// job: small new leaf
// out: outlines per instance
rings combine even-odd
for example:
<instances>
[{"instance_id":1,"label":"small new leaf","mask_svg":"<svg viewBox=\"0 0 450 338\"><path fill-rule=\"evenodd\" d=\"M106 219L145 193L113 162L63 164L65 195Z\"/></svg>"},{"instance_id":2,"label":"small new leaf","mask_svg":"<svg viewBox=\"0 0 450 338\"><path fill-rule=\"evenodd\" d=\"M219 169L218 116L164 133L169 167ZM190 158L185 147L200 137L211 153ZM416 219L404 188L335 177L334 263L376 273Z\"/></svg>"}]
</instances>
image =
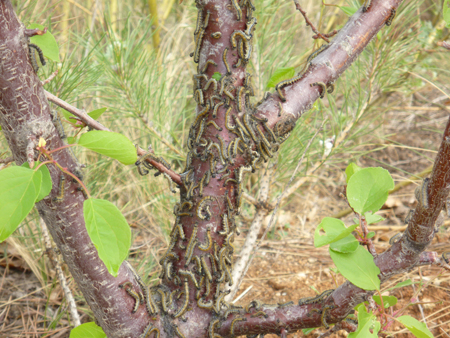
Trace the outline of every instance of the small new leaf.
<instances>
[{"instance_id":1,"label":"small new leaf","mask_svg":"<svg viewBox=\"0 0 450 338\"><path fill-rule=\"evenodd\" d=\"M388 308L396 305L398 301L398 299L394 296L382 296L384 308ZM381 306L381 304L380 297L375 295L374 294L373 298L376 303Z\"/></svg>"},{"instance_id":2,"label":"small new leaf","mask_svg":"<svg viewBox=\"0 0 450 338\"><path fill-rule=\"evenodd\" d=\"M358 328L355 332L349 333L348 338L378 338L378 333L381 327L380 322L376 321L376 316L371 313L367 312L364 304L361 304L355 308L358 312Z\"/></svg>"},{"instance_id":3,"label":"small new leaf","mask_svg":"<svg viewBox=\"0 0 450 338\"><path fill-rule=\"evenodd\" d=\"M95 120L96 120L108 109L106 108L101 108L94 110L88 113L89 116Z\"/></svg>"},{"instance_id":4,"label":"small new leaf","mask_svg":"<svg viewBox=\"0 0 450 338\"><path fill-rule=\"evenodd\" d=\"M394 188L394 181L387 170L377 167L379 168L365 168L353 174L348 181L347 190L347 198L350 205L357 213L362 215L370 210L373 214L380 209L387 200L389 191Z\"/></svg>"}]
</instances>

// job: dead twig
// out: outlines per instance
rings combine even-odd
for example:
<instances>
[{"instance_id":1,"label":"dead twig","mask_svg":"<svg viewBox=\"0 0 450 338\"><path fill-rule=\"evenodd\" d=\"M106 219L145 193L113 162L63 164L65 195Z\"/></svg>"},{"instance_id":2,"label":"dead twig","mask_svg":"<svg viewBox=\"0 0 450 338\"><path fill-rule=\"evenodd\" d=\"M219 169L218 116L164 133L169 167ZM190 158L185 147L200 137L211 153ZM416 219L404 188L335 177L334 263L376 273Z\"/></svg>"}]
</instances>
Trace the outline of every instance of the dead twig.
<instances>
[{"instance_id":1,"label":"dead twig","mask_svg":"<svg viewBox=\"0 0 450 338\"><path fill-rule=\"evenodd\" d=\"M303 10L300 5L298 0L294 0L295 5L297 10L300 11L304 18L307 26L310 26L312 30L315 34L313 37L313 39L321 38L322 39L328 43L330 42L328 38L329 37L334 36L337 32L338 31L334 31L331 33L327 34L323 34L318 31L309 19L306 14L306 11Z\"/></svg>"},{"instance_id":2,"label":"dead twig","mask_svg":"<svg viewBox=\"0 0 450 338\"><path fill-rule=\"evenodd\" d=\"M45 247L50 261L53 267L57 272L58 279L63 290L68 304L71 315L73 321L74 327L81 325L80 319L74 299L70 289L68 288L64 274L61 268L60 263L56 255L51 243L49 234L45 223L41 217L40 219L40 224L44 241Z\"/></svg>"},{"instance_id":3,"label":"dead twig","mask_svg":"<svg viewBox=\"0 0 450 338\"><path fill-rule=\"evenodd\" d=\"M51 74L46 80L42 81L41 82L42 85L44 85L48 83L54 79L58 73L59 71L57 70Z\"/></svg>"}]
</instances>

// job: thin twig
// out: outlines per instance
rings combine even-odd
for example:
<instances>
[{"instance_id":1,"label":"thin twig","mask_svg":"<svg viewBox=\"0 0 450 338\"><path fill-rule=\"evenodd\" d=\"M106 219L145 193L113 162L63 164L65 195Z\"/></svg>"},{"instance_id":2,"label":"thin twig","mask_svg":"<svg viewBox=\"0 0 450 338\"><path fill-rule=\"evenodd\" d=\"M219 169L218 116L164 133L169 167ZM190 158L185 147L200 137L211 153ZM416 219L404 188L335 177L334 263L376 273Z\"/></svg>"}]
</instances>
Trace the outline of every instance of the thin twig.
<instances>
[{"instance_id":1,"label":"thin twig","mask_svg":"<svg viewBox=\"0 0 450 338\"><path fill-rule=\"evenodd\" d=\"M87 126L91 128L96 130L107 131L112 131L107 128L89 116L86 112L75 107L64 101L52 94L47 91L44 91L48 100L50 101L74 115ZM170 177L172 181L180 186L182 185L182 183L180 175L170 169L166 167L161 163L149 158L145 159L148 162L159 171L163 173L167 173ZM148 152L138 147L137 150L137 155L142 156Z\"/></svg>"},{"instance_id":2,"label":"thin twig","mask_svg":"<svg viewBox=\"0 0 450 338\"><path fill-rule=\"evenodd\" d=\"M279 206L285 192L293 181L296 174L307 152L313 141L321 130L322 131L324 124L329 120L325 119L320 127L312 137L309 141L300 159L299 160L295 169L283 192L278 196L277 202L273 211L268 225L265 230L261 239L256 245L253 250L253 255L251 255L249 260L248 260L243 272L242 275L244 277L255 255L270 229L271 229L274 218Z\"/></svg>"},{"instance_id":3,"label":"thin twig","mask_svg":"<svg viewBox=\"0 0 450 338\"><path fill-rule=\"evenodd\" d=\"M53 80L56 76L58 74L59 70L57 70L51 74L46 80L42 81L41 82L42 85L44 85L48 83Z\"/></svg>"},{"instance_id":4,"label":"thin twig","mask_svg":"<svg viewBox=\"0 0 450 338\"><path fill-rule=\"evenodd\" d=\"M309 19L306 14L306 11L303 10L300 5L298 0L294 0L295 5L297 10L299 10L303 16L305 20L307 26L310 26L312 30L315 34L313 37L315 39L320 38L329 43L329 39L324 35L318 31ZM328 34L332 34L331 36L335 35L337 32L333 34L333 32Z\"/></svg>"},{"instance_id":5,"label":"thin twig","mask_svg":"<svg viewBox=\"0 0 450 338\"><path fill-rule=\"evenodd\" d=\"M57 272L58 279L63 290L68 304L71 315L73 321L74 327L81 325L80 319L74 299L70 289L68 288L64 274L61 268L59 260L55 254L54 249L51 244L50 237L44 220L40 217L40 224L44 240L45 247L50 261L53 267Z\"/></svg>"},{"instance_id":6,"label":"thin twig","mask_svg":"<svg viewBox=\"0 0 450 338\"><path fill-rule=\"evenodd\" d=\"M14 158L12 157L8 157L4 159L0 159L0 163L6 164L10 163L14 161Z\"/></svg>"}]
</instances>

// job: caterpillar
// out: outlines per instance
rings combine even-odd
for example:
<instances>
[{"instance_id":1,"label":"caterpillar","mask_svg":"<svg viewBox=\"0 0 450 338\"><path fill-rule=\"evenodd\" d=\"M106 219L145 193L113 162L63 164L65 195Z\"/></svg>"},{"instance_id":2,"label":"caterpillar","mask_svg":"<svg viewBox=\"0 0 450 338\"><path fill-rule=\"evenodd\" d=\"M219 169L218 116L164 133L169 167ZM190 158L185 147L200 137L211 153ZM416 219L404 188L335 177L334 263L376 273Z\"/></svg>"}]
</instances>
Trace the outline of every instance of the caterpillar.
<instances>
[{"instance_id":1,"label":"caterpillar","mask_svg":"<svg viewBox=\"0 0 450 338\"><path fill-rule=\"evenodd\" d=\"M211 37L215 39L220 39L222 34L221 32L213 32L215 33L211 33Z\"/></svg>"},{"instance_id":2,"label":"caterpillar","mask_svg":"<svg viewBox=\"0 0 450 338\"><path fill-rule=\"evenodd\" d=\"M220 177L219 180L219 181L221 180L225 180L225 178L229 177L229 176L231 173L231 171L227 169L225 174ZM224 185L225 187L225 182Z\"/></svg>"},{"instance_id":3,"label":"caterpillar","mask_svg":"<svg viewBox=\"0 0 450 338\"><path fill-rule=\"evenodd\" d=\"M172 279L172 266L173 266L172 262L167 262L167 264L165 266L165 273L169 281L170 280Z\"/></svg>"},{"instance_id":4,"label":"caterpillar","mask_svg":"<svg viewBox=\"0 0 450 338\"><path fill-rule=\"evenodd\" d=\"M206 75L204 74L194 74L193 77L193 81L197 82L196 83L196 89L199 89L201 86L201 81L202 77L205 81L208 81L208 79Z\"/></svg>"},{"instance_id":5,"label":"caterpillar","mask_svg":"<svg viewBox=\"0 0 450 338\"><path fill-rule=\"evenodd\" d=\"M195 223L188 245L187 249L187 253L191 251L193 251L193 247L195 247L195 241L197 233L198 227L198 223ZM188 259L185 264L186 267L189 264L190 260L190 258L188 262Z\"/></svg>"},{"instance_id":6,"label":"caterpillar","mask_svg":"<svg viewBox=\"0 0 450 338\"><path fill-rule=\"evenodd\" d=\"M363 3L362 11L365 12L369 10L370 6L371 6L372 0L366 0L364 4Z\"/></svg>"},{"instance_id":7,"label":"caterpillar","mask_svg":"<svg viewBox=\"0 0 450 338\"><path fill-rule=\"evenodd\" d=\"M244 94L245 88L246 87L241 86L237 92L236 99L236 105L239 113L240 112L242 111L242 95ZM244 100L245 102L245 98L244 96Z\"/></svg>"},{"instance_id":8,"label":"caterpillar","mask_svg":"<svg viewBox=\"0 0 450 338\"><path fill-rule=\"evenodd\" d=\"M193 283L197 289L199 289L199 285L194 274L190 271L186 270L181 270L180 268L179 273L180 275L185 277L186 278L190 278Z\"/></svg>"},{"instance_id":9,"label":"caterpillar","mask_svg":"<svg viewBox=\"0 0 450 338\"><path fill-rule=\"evenodd\" d=\"M220 127L219 127L215 121L212 120L210 121L205 125L207 126L211 124L212 126L213 124L213 127L219 131L221 131L224 129ZM221 104L219 103L216 106L216 107ZM223 102L222 103L223 105ZM215 109L216 111L216 108ZM213 116L214 118L214 115Z\"/></svg>"},{"instance_id":10,"label":"caterpillar","mask_svg":"<svg viewBox=\"0 0 450 338\"><path fill-rule=\"evenodd\" d=\"M211 230L210 227L208 227L206 232L207 244L202 245L204 244L199 245L199 249L202 251L209 251L211 248L212 244L211 233L210 235Z\"/></svg>"},{"instance_id":11,"label":"caterpillar","mask_svg":"<svg viewBox=\"0 0 450 338\"><path fill-rule=\"evenodd\" d=\"M28 48L29 56L32 66L33 69L35 73L37 73L39 69L38 63L37 62L35 53L30 46Z\"/></svg>"},{"instance_id":12,"label":"caterpillar","mask_svg":"<svg viewBox=\"0 0 450 338\"><path fill-rule=\"evenodd\" d=\"M334 92L335 87L333 83L329 83L328 85L327 83L327 93L330 94Z\"/></svg>"},{"instance_id":13,"label":"caterpillar","mask_svg":"<svg viewBox=\"0 0 450 338\"><path fill-rule=\"evenodd\" d=\"M81 191L85 199L88 199L89 197L86 192L84 188L80 186L75 190L80 191Z\"/></svg>"},{"instance_id":14,"label":"caterpillar","mask_svg":"<svg viewBox=\"0 0 450 338\"><path fill-rule=\"evenodd\" d=\"M208 280L211 282L212 282L212 276L208 266L207 265L206 261L204 256L201 257L202 268L203 266L203 271L204 271L206 275Z\"/></svg>"},{"instance_id":15,"label":"caterpillar","mask_svg":"<svg viewBox=\"0 0 450 338\"><path fill-rule=\"evenodd\" d=\"M160 294L161 298L161 303L163 310L164 313L167 313L167 309L166 296L165 292L161 289L159 289L156 291Z\"/></svg>"},{"instance_id":16,"label":"caterpillar","mask_svg":"<svg viewBox=\"0 0 450 338\"><path fill-rule=\"evenodd\" d=\"M205 281L205 276L202 276L199 283L199 288L196 293L195 298L197 301L200 298L201 294L201 290Z\"/></svg>"},{"instance_id":17,"label":"caterpillar","mask_svg":"<svg viewBox=\"0 0 450 338\"><path fill-rule=\"evenodd\" d=\"M282 308L283 307L289 306L294 304L294 303L293 301L289 301L285 303L278 303L278 307Z\"/></svg>"},{"instance_id":18,"label":"caterpillar","mask_svg":"<svg viewBox=\"0 0 450 338\"><path fill-rule=\"evenodd\" d=\"M390 15L386 21L385 24L386 26L390 26L391 25L393 20L395 17L396 13L396 9L394 8L391 9L391 13Z\"/></svg>"},{"instance_id":19,"label":"caterpillar","mask_svg":"<svg viewBox=\"0 0 450 338\"><path fill-rule=\"evenodd\" d=\"M188 211L189 210L192 208L193 204L193 203L189 201L186 201L182 203L181 206L181 210L184 209L185 205L189 206L188 207Z\"/></svg>"},{"instance_id":20,"label":"caterpillar","mask_svg":"<svg viewBox=\"0 0 450 338\"><path fill-rule=\"evenodd\" d=\"M428 190L429 178L425 178L420 186L418 186L415 190L415 196L419 203L421 203L424 208L428 208Z\"/></svg>"},{"instance_id":21,"label":"caterpillar","mask_svg":"<svg viewBox=\"0 0 450 338\"><path fill-rule=\"evenodd\" d=\"M230 293L229 289L228 291L224 292L221 293L216 299L215 309L216 313L220 313L221 305L221 304L223 301L223 299L226 295Z\"/></svg>"},{"instance_id":22,"label":"caterpillar","mask_svg":"<svg viewBox=\"0 0 450 338\"><path fill-rule=\"evenodd\" d=\"M314 297L308 297L300 299L298 303L299 306L311 304L315 304L320 302L328 298L328 296L332 294L334 291L334 289L329 289L331 290L327 290L322 293L321 294Z\"/></svg>"},{"instance_id":23,"label":"caterpillar","mask_svg":"<svg viewBox=\"0 0 450 338\"><path fill-rule=\"evenodd\" d=\"M210 300L206 302L205 301L204 299L200 298L199 300L198 298L197 304L199 308L208 309L212 309L213 307L213 302L214 301Z\"/></svg>"},{"instance_id":24,"label":"caterpillar","mask_svg":"<svg viewBox=\"0 0 450 338\"><path fill-rule=\"evenodd\" d=\"M254 17L248 22L247 23L247 27L245 31L244 31L248 36L252 37L252 32L255 27L256 23L257 25L257 21L256 17Z\"/></svg>"},{"instance_id":25,"label":"caterpillar","mask_svg":"<svg viewBox=\"0 0 450 338\"><path fill-rule=\"evenodd\" d=\"M221 321L218 319L216 319L212 321L211 320L208 331L209 337L210 338L216 338L216 336L214 332L215 330L215 326ZM231 1L235 2L238 0L233 0Z\"/></svg>"},{"instance_id":26,"label":"caterpillar","mask_svg":"<svg viewBox=\"0 0 450 338\"><path fill-rule=\"evenodd\" d=\"M241 21L242 15L242 11L239 4L238 5L238 0L231 0L232 4L236 11L237 19L237 21ZM210 337L213 338L215 337Z\"/></svg>"},{"instance_id":27,"label":"caterpillar","mask_svg":"<svg viewBox=\"0 0 450 338\"><path fill-rule=\"evenodd\" d=\"M178 337L182 338L186 338L185 337L180 331L177 325L174 325L175 330L175 334L176 333ZM159 338L158 336L157 338Z\"/></svg>"},{"instance_id":28,"label":"caterpillar","mask_svg":"<svg viewBox=\"0 0 450 338\"><path fill-rule=\"evenodd\" d=\"M389 245L391 245L391 246L399 241L403 234L402 233L398 233L396 234L389 239Z\"/></svg>"},{"instance_id":29,"label":"caterpillar","mask_svg":"<svg viewBox=\"0 0 450 338\"><path fill-rule=\"evenodd\" d=\"M198 89L195 91L194 98L198 104L204 106L204 104L203 91L200 89Z\"/></svg>"},{"instance_id":30,"label":"caterpillar","mask_svg":"<svg viewBox=\"0 0 450 338\"><path fill-rule=\"evenodd\" d=\"M228 319L227 318L230 314L235 313L240 314L240 310L237 308L231 308L226 311L225 312L223 316L224 319Z\"/></svg>"},{"instance_id":31,"label":"caterpillar","mask_svg":"<svg viewBox=\"0 0 450 338\"><path fill-rule=\"evenodd\" d=\"M255 134L252 126L252 122L250 120L248 112L243 115L243 120L245 128L248 132L255 143L259 142Z\"/></svg>"},{"instance_id":32,"label":"caterpillar","mask_svg":"<svg viewBox=\"0 0 450 338\"><path fill-rule=\"evenodd\" d=\"M213 78L211 78L206 84L204 88L204 89L206 92L209 88L212 83L213 85L214 91L217 91L217 80L216 80ZM213 104L210 105L213 106Z\"/></svg>"},{"instance_id":33,"label":"caterpillar","mask_svg":"<svg viewBox=\"0 0 450 338\"><path fill-rule=\"evenodd\" d=\"M198 218L202 220L208 219L211 217L211 213L207 210L203 208L203 204L208 201L213 201L213 199L211 196L207 196L203 198L202 198L198 204L197 207L196 213ZM202 213L203 210L207 211L207 216L204 216Z\"/></svg>"},{"instance_id":34,"label":"caterpillar","mask_svg":"<svg viewBox=\"0 0 450 338\"><path fill-rule=\"evenodd\" d=\"M236 40L236 36L238 36L244 41L249 41L251 38L251 36L244 32L240 30L236 30L232 33L231 38L231 43L233 48L236 48L237 46Z\"/></svg>"},{"instance_id":35,"label":"caterpillar","mask_svg":"<svg viewBox=\"0 0 450 338\"><path fill-rule=\"evenodd\" d=\"M65 139L67 137L66 135L62 124L58 113L57 111L51 111L50 114L52 118L52 122L56 129L61 139ZM81 178L80 180L82 180Z\"/></svg>"},{"instance_id":36,"label":"caterpillar","mask_svg":"<svg viewBox=\"0 0 450 338\"><path fill-rule=\"evenodd\" d=\"M41 63L44 67L46 64L46 62L42 51L39 46L36 45L32 43L29 43L28 46L29 48L33 48L38 52L39 58L41 62Z\"/></svg>"},{"instance_id":37,"label":"caterpillar","mask_svg":"<svg viewBox=\"0 0 450 338\"><path fill-rule=\"evenodd\" d=\"M197 19L196 28L194 32L194 35L197 35L202 26L203 18L203 11L201 7L198 7L198 14Z\"/></svg>"},{"instance_id":38,"label":"caterpillar","mask_svg":"<svg viewBox=\"0 0 450 338\"><path fill-rule=\"evenodd\" d=\"M199 256L194 256L194 259L196 264L197 272L200 274L202 274L202 267L201 263L200 258ZM199 288L201 288L201 282L199 285Z\"/></svg>"},{"instance_id":39,"label":"caterpillar","mask_svg":"<svg viewBox=\"0 0 450 338\"><path fill-rule=\"evenodd\" d=\"M226 129L233 132L236 127L237 126L231 126L230 123L229 115L232 109L232 107L229 107L226 112L225 117L225 125Z\"/></svg>"},{"instance_id":40,"label":"caterpillar","mask_svg":"<svg viewBox=\"0 0 450 338\"><path fill-rule=\"evenodd\" d=\"M234 333L234 326L237 322L242 321L247 321L247 319L242 317L238 317L234 319L231 323L231 328L230 332L231 336L232 336L236 335Z\"/></svg>"},{"instance_id":41,"label":"caterpillar","mask_svg":"<svg viewBox=\"0 0 450 338\"><path fill-rule=\"evenodd\" d=\"M442 254L442 258L448 265L449 263L448 253L449 254L448 252L445 252Z\"/></svg>"},{"instance_id":42,"label":"caterpillar","mask_svg":"<svg viewBox=\"0 0 450 338\"><path fill-rule=\"evenodd\" d=\"M231 72L227 59L228 46L227 48L225 48L223 53L222 58L223 61L227 71L226 75L230 75L231 73ZM221 90L221 96L222 94L224 89L225 89L223 84L222 83ZM224 80L227 77L223 77Z\"/></svg>"},{"instance_id":43,"label":"caterpillar","mask_svg":"<svg viewBox=\"0 0 450 338\"><path fill-rule=\"evenodd\" d=\"M143 338L147 338L152 334L150 333L156 332L156 337L159 338L160 334L159 330L157 328L153 327L153 325L151 322L147 327L145 331L144 332L141 337Z\"/></svg>"},{"instance_id":44,"label":"caterpillar","mask_svg":"<svg viewBox=\"0 0 450 338\"><path fill-rule=\"evenodd\" d=\"M262 306L262 302L258 300L254 300L250 302L245 309L247 313L250 313L250 309L253 308L255 308L256 311L260 311L259 310Z\"/></svg>"},{"instance_id":45,"label":"caterpillar","mask_svg":"<svg viewBox=\"0 0 450 338\"><path fill-rule=\"evenodd\" d=\"M188 281L186 277L184 280L184 290L185 300L182 307L180 309L174 316L174 318L178 318L182 316L186 311L189 301L189 290Z\"/></svg>"},{"instance_id":46,"label":"caterpillar","mask_svg":"<svg viewBox=\"0 0 450 338\"><path fill-rule=\"evenodd\" d=\"M224 94L230 98L230 100L234 101L235 98L234 98L233 94L232 94L225 88L223 91Z\"/></svg>"},{"instance_id":47,"label":"caterpillar","mask_svg":"<svg viewBox=\"0 0 450 338\"><path fill-rule=\"evenodd\" d=\"M65 177L63 173L61 173L59 181L58 191L58 195L53 198L53 202L57 202L58 203L62 202L63 198L64 198L65 186Z\"/></svg>"},{"instance_id":48,"label":"caterpillar","mask_svg":"<svg viewBox=\"0 0 450 338\"><path fill-rule=\"evenodd\" d=\"M212 117L215 118L217 117L217 114L219 107L223 105L224 103L223 101L218 103L214 106L213 114ZM219 128L215 128L217 129L221 131L222 129L223 128L218 129Z\"/></svg>"},{"instance_id":49,"label":"caterpillar","mask_svg":"<svg viewBox=\"0 0 450 338\"><path fill-rule=\"evenodd\" d=\"M195 63L199 63L200 55L200 50L203 38L205 31L202 29L201 29L198 34L196 40L196 46L195 50L193 54L194 60Z\"/></svg>"},{"instance_id":50,"label":"caterpillar","mask_svg":"<svg viewBox=\"0 0 450 338\"><path fill-rule=\"evenodd\" d=\"M310 87L316 86L320 86L321 87L320 98L321 99L323 99L325 95L325 93L327 90L326 85L322 82L317 82L310 84Z\"/></svg>"},{"instance_id":51,"label":"caterpillar","mask_svg":"<svg viewBox=\"0 0 450 338\"><path fill-rule=\"evenodd\" d=\"M202 136L204 131L206 122L206 118L205 118L200 122L200 126L198 130L196 138L194 144L197 146L199 144L201 136Z\"/></svg>"},{"instance_id":52,"label":"caterpillar","mask_svg":"<svg viewBox=\"0 0 450 338\"><path fill-rule=\"evenodd\" d=\"M322 311L321 320L323 326L327 329L329 329L329 326L326 321L326 317L327 311L335 308L337 306L331 305L325 305Z\"/></svg>"},{"instance_id":53,"label":"caterpillar","mask_svg":"<svg viewBox=\"0 0 450 338\"><path fill-rule=\"evenodd\" d=\"M314 58L315 58L323 51L330 46L328 45L330 44L322 44L319 48L308 56L306 64L309 65Z\"/></svg>"},{"instance_id":54,"label":"caterpillar","mask_svg":"<svg viewBox=\"0 0 450 338\"><path fill-rule=\"evenodd\" d=\"M220 235L227 235L229 232L228 220L228 216L226 213L222 215L223 220L222 224L223 222L223 228L224 230L219 232Z\"/></svg>"},{"instance_id":55,"label":"caterpillar","mask_svg":"<svg viewBox=\"0 0 450 338\"><path fill-rule=\"evenodd\" d=\"M215 147L218 152L220 161L223 164L221 165L225 165L226 164L222 156L221 150L219 145L216 143L212 143L212 146L210 147Z\"/></svg>"},{"instance_id":56,"label":"caterpillar","mask_svg":"<svg viewBox=\"0 0 450 338\"><path fill-rule=\"evenodd\" d=\"M221 154L225 161L228 161L228 155L226 149L227 149L225 143L224 139L219 135L217 133L216 138L219 140L220 144L220 148Z\"/></svg>"},{"instance_id":57,"label":"caterpillar","mask_svg":"<svg viewBox=\"0 0 450 338\"><path fill-rule=\"evenodd\" d=\"M210 260L213 273L214 275L217 271L217 267L216 266L214 257L210 254L209 253L205 255L207 256L205 257L209 257Z\"/></svg>"},{"instance_id":58,"label":"caterpillar","mask_svg":"<svg viewBox=\"0 0 450 338\"><path fill-rule=\"evenodd\" d=\"M268 315L263 311L259 311L257 312L252 314L250 317L253 318L257 317L262 316L265 318L268 318ZM292 301L291 303L293 303Z\"/></svg>"},{"instance_id":59,"label":"caterpillar","mask_svg":"<svg viewBox=\"0 0 450 338\"><path fill-rule=\"evenodd\" d=\"M227 153L228 151L228 158L231 164L233 165L234 163L233 158L232 160L233 156L233 146L235 142L235 140L234 140L229 143Z\"/></svg>"},{"instance_id":60,"label":"caterpillar","mask_svg":"<svg viewBox=\"0 0 450 338\"><path fill-rule=\"evenodd\" d=\"M169 188L172 193L176 193L177 192L174 188L173 186L173 182L170 176L165 172L163 174L166 179L168 180L169 184Z\"/></svg>"},{"instance_id":61,"label":"caterpillar","mask_svg":"<svg viewBox=\"0 0 450 338\"><path fill-rule=\"evenodd\" d=\"M281 82L277 84L275 88L280 98L284 103L286 100L285 96L282 94L281 89L298 81L302 78L303 74L304 73L301 73L296 76L290 79L282 81Z\"/></svg>"},{"instance_id":62,"label":"caterpillar","mask_svg":"<svg viewBox=\"0 0 450 338\"><path fill-rule=\"evenodd\" d=\"M198 124L200 120L208 114L210 107L210 105L208 101L204 109L200 111L193 123L192 126L195 128Z\"/></svg>"},{"instance_id":63,"label":"caterpillar","mask_svg":"<svg viewBox=\"0 0 450 338\"><path fill-rule=\"evenodd\" d=\"M203 195L204 182L206 178L207 174L205 173L200 181L199 188L199 196L202 197Z\"/></svg>"},{"instance_id":64,"label":"caterpillar","mask_svg":"<svg viewBox=\"0 0 450 338\"><path fill-rule=\"evenodd\" d=\"M251 166L242 166L238 169L236 169L237 173L238 174L235 174L236 179L239 184L242 183L242 180L244 172L252 172L252 170Z\"/></svg>"},{"instance_id":65,"label":"caterpillar","mask_svg":"<svg viewBox=\"0 0 450 338\"><path fill-rule=\"evenodd\" d=\"M134 269L128 261L125 261L125 263L128 267L132 273L134 277L141 289L143 294L143 296L147 311L151 317L153 313L158 313L157 308L154 308L150 298L149 296L149 292L148 288L143 282L141 278Z\"/></svg>"},{"instance_id":66,"label":"caterpillar","mask_svg":"<svg viewBox=\"0 0 450 338\"><path fill-rule=\"evenodd\" d=\"M207 60L205 64L201 73L206 73L207 69L210 64L217 67L217 63L212 60ZM216 85L217 87L217 82ZM205 90L207 90L206 88Z\"/></svg>"},{"instance_id":67,"label":"caterpillar","mask_svg":"<svg viewBox=\"0 0 450 338\"><path fill-rule=\"evenodd\" d=\"M281 117L284 112L284 109L282 104L280 103L282 102L278 102L279 108L278 117Z\"/></svg>"}]
</instances>

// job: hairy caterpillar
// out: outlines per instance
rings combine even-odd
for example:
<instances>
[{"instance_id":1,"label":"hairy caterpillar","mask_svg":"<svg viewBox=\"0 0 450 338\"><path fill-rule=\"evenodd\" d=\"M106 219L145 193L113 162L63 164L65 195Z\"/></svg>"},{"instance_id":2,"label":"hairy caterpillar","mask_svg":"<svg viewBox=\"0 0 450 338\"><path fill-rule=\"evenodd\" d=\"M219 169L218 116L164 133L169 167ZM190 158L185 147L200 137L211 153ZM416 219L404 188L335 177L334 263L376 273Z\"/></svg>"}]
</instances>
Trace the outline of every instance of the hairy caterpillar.
<instances>
[{"instance_id":1,"label":"hairy caterpillar","mask_svg":"<svg viewBox=\"0 0 450 338\"><path fill-rule=\"evenodd\" d=\"M215 61L209 60L207 61L206 62L203 68L201 73L206 73L207 69L210 64L217 67L217 63L213 62ZM217 82L216 85L217 87ZM206 88L205 90L207 90Z\"/></svg>"},{"instance_id":2,"label":"hairy caterpillar","mask_svg":"<svg viewBox=\"0 0 450 338\"><path fill-rule=\"evenodd\" d=\"M300 299L298 303L299 306L310 304L315 304L320 302L328 298L328 296L332 294L334 291L334 289L329 289L331 290L327 290L322 293L321 294L314 297L308 297Z\"/></svg>"},{"instance_id":3,"label":"hairy caterpillar","mask_svg":"<svg viewBox=\"0 0 450 338\"><path fill-rule=\"evenodd\" d=\"M326 85L322 82L317 82L310 84L310 87L316 86L320 86L321 87L320 98L321 99L323 99L325 95L325 93L327 90Z\"/></svg>"},{"instance_id":4,"label":"hairy caterpillar","mask_svg":"<svg viewBox=\"0 0 450 338\"><path fill-rule=\"evenodd\" d=\"M180 309L174 316L174 318L178 318L182 316L185 312L187 308L189 301L189 290L188 281L186 277L184 280L184 290L185 300L182 307Z\"/></svg>"},{"instance_id":5,"label":"hairy caterpillar","mask_svg":"<svg viewBox=\"0 0 450 338\"><path fill-rule=\"evenodd\" d=\"M228 48L225 48L222 57L223 61L227 71L227 73L225 74L230 75L231 73L231 71L227 60L227 56ZM224 89L224 85L222 83L221 92L221 96ZM225 77L222 78L225 79Z\"/></svg>"},{"instance_id":6,"label":"hairy caterpillar","mask_svg":"<svg viewBox=\"0 0 450 338\"><path fill-rule=\"evenodd\" d=\"M206 232L207 244L203 245L204 244L199 245L199 249L202 251L209 251L211 248L212 244L211 233L210 235L211 230L210 227L208 227ZM203 256L202 258L204 258Z\"/></svg>"},{"instance_id":7,"label":"hairy caterpillar","mask_svg":"<svg viewBox=\"0 0 450 338\"><path fill-rule=\"evenodd\" d=\"M221 32L213 32L215 33L211 33L211 37L213 37L215 39L220 39L222 34Z\"/></svg>"},{"instance_id":8,"label":"hairy caterpillar","mask_svg":"<svg viewBox=\"0 0 450 338\"><path fill-rule=\"evenodd\" d=\"M386 23L385 21L386 26L390 26L392 23L392 22L395 17L396 13L396 9L394 8L391 9L391 13L390 15L386 21Z\"/></svg>"},{"instance_id":9,"label":"hairy caterpillar","mask_svg":"<svg viewBox=\"0 0 450 338\"><path fill-rule=\"evenodd\" d=\"M58 203L62 202L63 198L64 198L65 186L65 177L63 173L61 173L59 182L58 191L58 195L53 198L53 201Z\"/></svg>"},{"instance_id":10,"label":"hairy caterpillar","mask_svg":"<svg viewBox=\"0 0 450 338\"><path fill-rule=\"evenodd\" d=\"M232 336L236 335L234 333L234 326L237 322L242 321L247 321L247 319L242 317L238 317L234 319L231 323L231 328L230 332L231 336Z\"/></svg>"}]
</instances>

